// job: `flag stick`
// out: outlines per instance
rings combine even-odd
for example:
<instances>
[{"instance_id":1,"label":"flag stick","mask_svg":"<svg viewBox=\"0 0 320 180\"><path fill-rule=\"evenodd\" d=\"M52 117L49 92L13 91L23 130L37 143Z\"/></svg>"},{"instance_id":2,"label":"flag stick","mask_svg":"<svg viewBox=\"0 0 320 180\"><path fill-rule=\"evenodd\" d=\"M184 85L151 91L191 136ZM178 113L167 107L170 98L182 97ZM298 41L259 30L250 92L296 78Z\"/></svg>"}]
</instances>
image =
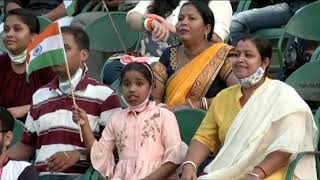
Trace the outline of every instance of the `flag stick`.
<instances>
[{"instance_id":1,"label":"flag stick","mask_svg":"<svg viewBox=\"0 0 320 180\"><path fill-rule=\"evenodd\" d=\"M66 61L65 65L66 63L67 74L71 90L71 94L73 102L74 107L76 107L76 103L74 94L74 90L71 82L71 77L69 69L68 62L65 50L64 51L64 56ZM82 130L80 125L79 120L77 124L78 124L79 131L81 142L83 142ZM59 26L59 30L61 34L61 30Z\"/></svg>"},{"instance_id":2,"label":"flag stick","mask_svg":"<svg viewBox=\"0 0 320 180\"><path fill-rule=\"evenodd\" d=\"M115 31L116 35L117 35L117 37L119 40L122 46L123 50L126 54L128 54L127 49L123 41L123 39L122 39L120 34L115 25L113 20L107 7L104 0L102 0L103 7L104 7L107 13L109 18L114 31Z\"/></svg>"}]
</instances>

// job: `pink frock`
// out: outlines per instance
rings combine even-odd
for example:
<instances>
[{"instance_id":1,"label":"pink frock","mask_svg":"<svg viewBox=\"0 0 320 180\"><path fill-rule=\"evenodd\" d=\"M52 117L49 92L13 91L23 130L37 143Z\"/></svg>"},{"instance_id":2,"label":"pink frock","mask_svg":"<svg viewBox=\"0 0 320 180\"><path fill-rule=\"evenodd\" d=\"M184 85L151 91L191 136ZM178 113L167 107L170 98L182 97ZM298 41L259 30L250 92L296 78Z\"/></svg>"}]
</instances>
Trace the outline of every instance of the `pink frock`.
<instances>
[{"instance_id":1,"label":"pink frock","mask_svg":"<svg viewBox=\"0 0 320 180\"><path fill-rule=\"evenodd\" d=\"M184 160L187 150L187 146L181 139L177 122L173 113L166 109L155 105L155 102L151 101L148 105L145 110L137 115L136 113L126 109L114 114L108 122L99 141L95 141L91 150L91 160L93 167L99 171L103 175L108 177L112 180L135 180L142 179L156 170L163 164L167 162L171 162L175 164L181 164ZM113 151L116 147L119 157L119 161L115 166Z\"/></svg>"}]
</instances>

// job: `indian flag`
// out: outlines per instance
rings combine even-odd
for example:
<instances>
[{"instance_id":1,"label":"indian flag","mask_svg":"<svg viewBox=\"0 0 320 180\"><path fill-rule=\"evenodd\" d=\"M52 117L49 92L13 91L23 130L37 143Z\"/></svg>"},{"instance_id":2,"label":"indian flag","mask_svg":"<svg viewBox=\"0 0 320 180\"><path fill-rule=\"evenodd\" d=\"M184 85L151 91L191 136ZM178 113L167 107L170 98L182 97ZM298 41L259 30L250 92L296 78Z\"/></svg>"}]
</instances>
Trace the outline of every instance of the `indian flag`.
<instances>
[{"instance_id":1,"label":"indian flag","mask_svg":"<svg viewBox=\"0 0 320 180\"><path fill-rule=\"evenodd\" d=\"M27 50L26 69L27 75L27 79L32 72L46 67L57 65L65 64L66 62L66 57L64 48L64 44L61 32L61 31L59 26L57 22L49 24L44 31L40 34L28 45Z\"/></svg>"}]
</instances>

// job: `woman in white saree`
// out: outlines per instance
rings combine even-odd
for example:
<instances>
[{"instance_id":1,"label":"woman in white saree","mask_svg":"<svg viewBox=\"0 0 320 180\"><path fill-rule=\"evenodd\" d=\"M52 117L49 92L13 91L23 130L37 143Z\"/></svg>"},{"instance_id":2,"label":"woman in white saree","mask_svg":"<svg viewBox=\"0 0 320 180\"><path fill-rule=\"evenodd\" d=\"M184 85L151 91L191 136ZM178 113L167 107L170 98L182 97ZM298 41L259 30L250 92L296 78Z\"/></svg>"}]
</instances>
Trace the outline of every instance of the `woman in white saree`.
<instances>
[{"instance_id":1,"label":"woman in white saree","mask_svg":"<svg viewBox=\"0 0 320 180\"><path fill-rule=\"evenodd\" d=\"M236 49L237 55L234 57L232 66L234 74L238 78L239 83L220 92L216 97L201 125L195 135L187 153L186 160L183 164L182 180L193 180L197 179L196 174L197 167L213 152L218 152L216 158L204 169L205 175L198 177L201 180L235 180L239 179L252 180L259 180L263 179L272 180L280 180L285 179L289 162L293 160L300 151L312 151L316 149L317 128L312 115L311 111L308 106L300 97L294 89L282 82L276 80L272 80L266 77L266 72L270 64L272 49L270 44L267 40L255 37L244 37L238 43ZM309 156L303 159L296 168L295 175L295 179L308 179L312 180L317 179L314 157Z\"/></svg>"}]
</instances>

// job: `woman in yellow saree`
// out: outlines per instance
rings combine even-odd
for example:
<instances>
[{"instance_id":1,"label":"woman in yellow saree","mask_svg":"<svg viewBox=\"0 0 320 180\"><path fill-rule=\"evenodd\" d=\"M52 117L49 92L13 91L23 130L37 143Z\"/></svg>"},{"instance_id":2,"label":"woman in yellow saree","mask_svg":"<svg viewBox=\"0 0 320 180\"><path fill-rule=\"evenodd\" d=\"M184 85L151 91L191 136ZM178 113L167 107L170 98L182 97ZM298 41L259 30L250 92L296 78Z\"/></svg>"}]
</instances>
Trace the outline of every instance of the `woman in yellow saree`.
<instances>
[{"instance_id":1,"label":"woman in yellow saree","mask_svg":"<svg viewBox=\"0 0 320 180\"><path fill-rule=\"evenodd\" d=\"M196 1L185 3L181 8L176 26L177 35L183 44L170 47L165 50L160 58L159 62L155 65L154 70L156 78L156 86L152 94L154 99L159 102L165 102L172 108L185 105L205 109L209 106L211 99L221 90L234 83L235 81L231 72L231 65L229 61L229 55L232 47L223 43L214 43L210 41L213 33L214 21L214 17L209 7L204 3Z\"/></svg>"},{"instance_id":2,"label":"woman in yellow saree","mask_svg":"<svg viewBox=\"0 0 320 180\"><path fill-rule=\"evenodd\" d=\"M182 165L182 175L181 180L217 180L285 180L289 162L293 161L299 152L308 151L315 151L317 144L317 126L313 118L312 112L308 106L293 88L280 81L267 78L265 73L269 67L272 51L272 46L267 40L254 37L242 37L238 43L236 49L237 58L234 59L232 67L235 76L240 83L222 90L215 98L200 126L194 136L187 153L185 161ZM315 158L312 156L308 156L301 159L294 172L295 180L317 180ZM200 165L212 152L217 153L213 161L206 166L204 170L204 174L198 177L196 175L197 169Z\"/></svg>"}]
</instances>

